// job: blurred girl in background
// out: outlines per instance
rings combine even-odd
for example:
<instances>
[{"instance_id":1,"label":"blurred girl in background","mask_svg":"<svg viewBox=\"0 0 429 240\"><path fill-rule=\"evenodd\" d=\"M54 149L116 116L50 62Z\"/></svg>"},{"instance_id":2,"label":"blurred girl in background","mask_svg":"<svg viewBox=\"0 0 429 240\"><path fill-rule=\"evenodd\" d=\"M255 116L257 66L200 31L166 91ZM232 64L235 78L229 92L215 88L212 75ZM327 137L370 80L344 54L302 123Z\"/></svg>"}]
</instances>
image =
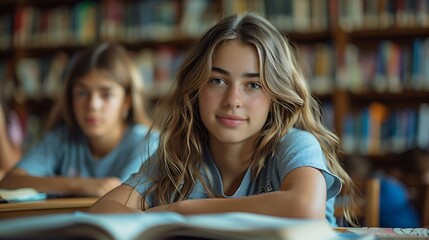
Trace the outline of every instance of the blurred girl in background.
<instances>
[{"instance_id":1,"label":"blurred girl in background","mask_svg":"<svg viewBox=\"0 0 429 240\"><path fill-rule=\"evenodd\" d=\"M10 171L0 183L0 188L13 188L32 187L41 192L57 194L88 196L101 196L118 186L140 167L144 160L155 151L158 145L158 133L154 131L148 133L151 122L145 110L143 95L142 81L135 65L124 48L116 44L102 43L78 54L67 77L64 90L54 112L53 123L51 129L41 141L26 153L14 169Z\"/></svg>"}]
</instances>

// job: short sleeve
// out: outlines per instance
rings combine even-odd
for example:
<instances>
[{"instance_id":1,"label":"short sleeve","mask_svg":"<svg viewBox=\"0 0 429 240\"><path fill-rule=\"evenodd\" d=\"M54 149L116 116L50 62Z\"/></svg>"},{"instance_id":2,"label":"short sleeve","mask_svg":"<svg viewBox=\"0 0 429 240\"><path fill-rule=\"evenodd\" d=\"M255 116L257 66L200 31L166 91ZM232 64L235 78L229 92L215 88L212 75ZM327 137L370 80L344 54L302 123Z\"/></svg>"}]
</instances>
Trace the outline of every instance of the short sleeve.
<instances>
[{"instance_id":1,"label":"short sleeve","mask_svg":"<svg viewBox=\"0 0 429 240\"><path fill-rule=\"evenodd\" d=\"M16 168L22 169L30 175L35 176L43 177L48 176L54 176L57 163L58 159L60 159L62 146L66 140L67 136L64 128L58 127L50 132L38 143L27 152L19 162L16 166Z\"/></svg>"},{"instance_id":2,"label":"short sleeve","mask_svg":"<svg viewBox=\"0 0 429 240\"><path fill-rule=\"evenodd\" d=\"M121 161L125 163L120 168L122 169L119 175L120 179L123 181L127 180L133 173L137 172L144 162L151 157L152 154L156 151L158 147L159 137L159 133L154 131L149 131L145 126L139 125L135 125L130 134L126 137L127 139L121 145L121 151L117 151L118 157L117 155L118 160L125 157L128 161Z\"/></svg>"},{"instance_id":3,"label":"short sleeve","mask_svg":"<svg viewBox=\"0 0 429 240\"><path fill-rule=\"evenodd\" d=\"M327 189L327 199L330 199L338 195L341 189L341 182L339 178L328 170L325 158L319 142L311 133L297 129L292 129L282 140L278 154L278 168L281 179L283 179L288 173L297 168L302 167L312 167L320 170L325 178Z\"/></svg>"},{"instance_id":4,"label":"short sleeve","mask_svg":"<svg viewBox=\"0 0 429 240\"><path fill-rule=\"evenodd\" d=\"M155 154L144 162L141 166L138 171L132 174L131 175L124 183L124 184L134 188L141 195L145 194L146 191L153 185L149 178L148 179L149 173L153 176L155 174L157 174L157 170L156 172L157 167L156 163L158 158L156 152ZM149 205L149 206L153 206L153 199L149 196L147 196L145 200Z\"/></svg>"}]
</instances>

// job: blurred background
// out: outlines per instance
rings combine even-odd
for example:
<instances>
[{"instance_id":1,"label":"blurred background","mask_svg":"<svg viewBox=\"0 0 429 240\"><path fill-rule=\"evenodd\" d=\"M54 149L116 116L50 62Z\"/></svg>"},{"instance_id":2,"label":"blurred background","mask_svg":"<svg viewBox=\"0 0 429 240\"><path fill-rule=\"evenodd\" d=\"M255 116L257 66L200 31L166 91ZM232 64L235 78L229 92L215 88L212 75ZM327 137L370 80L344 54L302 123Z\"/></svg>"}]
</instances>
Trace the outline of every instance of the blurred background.
<instances>
[{"instance_id":1,"label":"blurred background","mask_svg":"<svg viewBox=\"0 0 429 240\"><path fill-rule=\"evenodd\" d=\"M322 105L324 123L340 137L343 154L342 159L346 168L361 188L361 195L365 195L364 181L381 173L395 177L405 187L407 196L422 220L429 217L429 211L424 213L426 187L429 183L429 158L426 153L429 147L429 0L107 0L91 1L69 0L0 0L0 93L1 101L8 123L8 131L13 139L24 151L41 137L47 117L63 85L63 80L74 55L86 46L102 41L119 42L126 47L138 66L143 77L150 110L167 93L184 53L198 37L223 16L245 11L252 11L264 15L296 46L300 54L299 58L306 70L309 86ZM404 153L417 150L425 157L417 157Z\"/></svg>"}]
</instances>

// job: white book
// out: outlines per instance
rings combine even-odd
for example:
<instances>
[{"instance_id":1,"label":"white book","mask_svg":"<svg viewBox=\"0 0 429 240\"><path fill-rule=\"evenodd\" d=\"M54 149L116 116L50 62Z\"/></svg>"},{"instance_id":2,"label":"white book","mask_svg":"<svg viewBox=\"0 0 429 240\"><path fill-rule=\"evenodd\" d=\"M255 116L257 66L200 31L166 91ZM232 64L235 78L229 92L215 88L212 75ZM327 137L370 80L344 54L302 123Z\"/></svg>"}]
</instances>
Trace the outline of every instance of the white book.
<instances>
[{"instance_id":1,"label":"white book","mask_svg":"<svg viewBox=\"0 0 429 240\"><path fill-rule=\"evenodd\" d=\"M1 201L8 202L20 202L35 201L42 200L46 199L47 195L46 193L41 193L36 190L32 188L20 188L16 189L0 189L0 197Z\"/></svg>"},{"instance_id":2,"label":"white book","mask_svg":"<svg viewBox=\"0 0 429 240\"><path fill-rule=\"evenodd\" d=\"M246 213L203 214L186 216L171 212L119 214L92 214L80 212L73 213L39 216L0 221L0 237L7 239L24 239L28 238L41 239L55 237L55 239L117 239L126 240L139 239L143 240L168 239L178 239L174 237L182 239L224 239L249 240L256 239L273 240L277 239L290 240L301 240L316 239L320 240L347 239L361 239L358 234L355 238L346 237L335 231L325 219L315 220L293 219Z\"/></svg>"}]
</instances>

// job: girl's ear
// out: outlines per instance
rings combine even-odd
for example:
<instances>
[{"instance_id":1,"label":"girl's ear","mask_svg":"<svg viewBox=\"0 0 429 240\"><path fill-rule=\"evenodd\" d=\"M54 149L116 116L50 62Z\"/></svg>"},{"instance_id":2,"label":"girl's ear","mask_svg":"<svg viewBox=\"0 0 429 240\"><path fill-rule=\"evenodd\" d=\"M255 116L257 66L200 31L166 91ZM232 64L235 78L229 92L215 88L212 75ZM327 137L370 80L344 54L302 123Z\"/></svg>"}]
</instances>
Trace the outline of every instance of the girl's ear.
<instances>
[{"instance_id":1,"label":"girl's ear","mask_svg":"<svg viewBox=\"0 0 429 240\"><path fill-rule=\"evenodd\" d=\"M126 95L124 99L122 114L122 118L125 120L128 117L130 109L131 109L132 102L131 97L130 95Z\"/></svg>"}]
</instances>

